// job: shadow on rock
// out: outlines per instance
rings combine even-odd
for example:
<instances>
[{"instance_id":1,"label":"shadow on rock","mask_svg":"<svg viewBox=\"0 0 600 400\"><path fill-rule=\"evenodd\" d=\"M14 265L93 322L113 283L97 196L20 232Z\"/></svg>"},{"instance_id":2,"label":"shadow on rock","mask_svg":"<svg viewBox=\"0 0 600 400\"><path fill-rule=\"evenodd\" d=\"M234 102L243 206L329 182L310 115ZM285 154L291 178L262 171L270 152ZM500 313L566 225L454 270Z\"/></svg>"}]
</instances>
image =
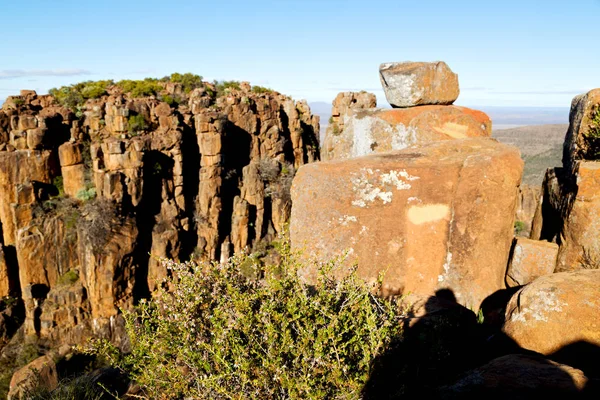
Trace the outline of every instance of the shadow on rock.
<instances>
[{"instance_id":1,"label":"shadow on rock","mask_svg":"<svg viewBox=\"0 0 600 400\"><path fill-rule=\"evenodd\" d=\"M406 318L404 322L404 336L373 361L370 376L362 391L363 399L433 398L438 399L473 399L477 398L518 400L533 398L541 395L545 398L598 398L598 360L600 356L600 348L589 343L574 343L547 357L520 347L502 331L507 303L519 287L496 292L485 300L481 305L483 321L479 321L473 312L457 303L453 292L448 289L438 290L435 295L427 298L412 295L406 296Z\"/></svg>"}]
</instances>

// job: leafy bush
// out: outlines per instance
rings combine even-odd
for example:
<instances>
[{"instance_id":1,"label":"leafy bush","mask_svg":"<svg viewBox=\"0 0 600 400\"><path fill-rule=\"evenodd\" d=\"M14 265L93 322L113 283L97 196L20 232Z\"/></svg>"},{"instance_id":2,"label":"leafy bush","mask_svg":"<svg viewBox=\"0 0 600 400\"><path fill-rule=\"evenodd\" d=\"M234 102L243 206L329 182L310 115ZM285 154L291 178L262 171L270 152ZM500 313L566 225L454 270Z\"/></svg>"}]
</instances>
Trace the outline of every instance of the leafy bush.
<instances>
[{"instance_id":1,"label":"leafy bush","mask_svg":"<svg viewBox=\"0 0 600 400\"><path fill-rule=\"evenodd\" d=\"M51 391L39 384L24 393L24 397L30 400L93 400L116 399L95 382L88 375L84 375L76 378L66 379L61 380L57 388Z\"/></svg>"},{"instance_id":2,"label":"leafy bush","mask_svg":"<svg viewBox=\"0 0 600 400\"><path fill-rule=\"evenodd\" d=\"M521 234L525 229L526 228L525 223L525 222L518 220L514 222L514 234L517 236Z\"/></svg>"},{"instance_id":3,"label":"leafy bush","mask_svg":"<svg viewBox=\"0 0 600 400\"><path fill-rule=\"evenodd\" d=\"M77 271L74 270L70 270L58 278L58 285L63 286L67 286L71 285L79 280L79 275Z\"/></svg>"},{"instance_id":4,"label":"leafy bush","mask_svg":"<svg viewBox=\"0 0 600 400\"><path fill-rule=\"evenodd\" d=\"M128 93L134 98L153 96L157 95L163 88L158 79L150 78L146 78L143 80L122 80L116 83L116 87L117 86L122 89L123 93Z\"/></svg>"},{"instance_id":5,"label":"leafy bush","mask_svg":"<svg viewBox=\"0 0 600 400\"><path fill-rule=\"evenodd\" d=\"M400 309L395 299L379 299L371 293L377 289L358 278L353 268L345 278L336 280L332 277L341 268L337 260L320 266L317 283L313 286L306 284L297 274L302 266L285 242L280 249L282 260L279 266L262 267L257 263L247 263L245 256L234 257L227 264L162 261L174 278L169 279L170 292L160 288L151 301L141 303L135 312L125 312L126 327L131 343L131 353L123 355L106 342L95 342L94 351L129 373L132 379L155 398L234 399L357 399L369 376L374 358L393 344L401 336ZM244 264L262 279L248 279L239 269Z\"/></svg>"},{"instance_id":6,"label":"leafy bush","mask_svg":"<svg viewBox=\"0 0 600 400\"><path fill-rule=\"evenodd\" d=\"M169 79L171 82L178 83L182 84L183 89L185 93L189 93L193 90L197 88L203 87L204 85L202 81L203 77L201 76L190 73L181 74L179 73L172 73Z\"/></svg>"},{"instance_id":7,"label":"leafy bush","mask_svg":"<svg viewBox=\"0 0 600 400\"><path fill-rule=\"evenodd\" d=\"M281 163L275 160L261 159L259 166L259 173L265 184L265 195L283 200L287 202L291 202L291 187L295 172L293 165L286 163Z\"/></svg>"},{"instance_id":8,"label":"leafy bush","mask_svg":"<svg viewBox=\"0 0 600 400\"><path fill-rule=\"evenodd\" d=\"M96 196L96 192L95 188L90 188L86 189L82 189L78 191L76 197L80 200L85 202L94 199Z\"/></svg>"},{"instance_id":9,"label":"leafy bush","mask_svg":"<svg viewBox=\"0 0 600 400\"><path fill-rule=\"evenodd\" d=\"M64 197L65 193L64 190L64 186L63 177L61 176L57 176L53 179L52 183L55 187L57 191L57 196L55 197Z\"/></svg>"},{"instance_id":10,"label":"leafy bush","mask_svg":"<svg viewBox=\"0 0 600 400\"><path fill-rule=\"evenodd\" d=\"M133 115L129 117L128 122L128 130L130 134L135 135L147 129L148 129L148 125L146 121L144 116L141 114L136 114L138 115Z\"/></svg>"},{"instance_id":11,"label":"leafy bush","mask_svg":"<svg viewBox=\"0 0 600 400\"><path fill-rule=\"evenodd\" d=\"M217 92L215 96L220 97L227 94L230 90L239 90L241 89L240 82L231 80L229 81L214 81L213 83Z\"/></svg>"},{"instance_id":12,"label":"leafy bush","mask_svg":"<svg viewBox=\"0 0 600 400\"><path fill-rule=\"evenodd\" d=\"M274 91L272 89L260 86L252 86L252 92L255 93L260 94L269 93L273 93Z\"/></svg>"},{"instance_id":13,"label":"leafy bush","mask_svg":"<svg viewBox=\"0 0 600 400\"><path fill-rule=\"evenodd\" d=\"M57 102L65 107L75 111L82 107L86 100L91 99L99 98L107 94L107 89L115 83L111 80L103 80L99 81L87 81L68 86L63 86L58 89L54 88L49 90L49 92L57 101Z\"/></svg>"}]
</instances>

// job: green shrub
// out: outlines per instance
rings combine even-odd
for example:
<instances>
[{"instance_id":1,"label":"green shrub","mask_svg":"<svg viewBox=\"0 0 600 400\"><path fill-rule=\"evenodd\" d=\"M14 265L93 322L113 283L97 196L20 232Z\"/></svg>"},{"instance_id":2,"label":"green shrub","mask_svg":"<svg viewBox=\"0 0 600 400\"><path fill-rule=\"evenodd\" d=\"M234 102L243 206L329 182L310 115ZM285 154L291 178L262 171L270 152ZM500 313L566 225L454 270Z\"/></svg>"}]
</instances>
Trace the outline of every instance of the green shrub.
<instances>
[{"instance_id":1,"label":"green shrub","mask_svg":"<svg viewBox=\"0 0 600 400\"><path fill-rule=\"evenodd\" d=\"M161 261L173 277L169 281L172 291L159 290L151 301L141 303L135 312L125 312L126 327L131 343L131 353L122 355L106 342L95 342L94 351L128 373L132 379L155 398L238 399L359 399L361 390L367 381L374 358L394 343L401 336L400 309L395 299L380 299L372 294L376 289L358 278L355 270L347 271L346 278L335 280L333 274L343 272L337 260L320 266L317 283L310 287L297 274L302 266L285 242L280 249L282 260L279 266L262 267L257 263L247 263L244 256L235 257L225 264ZM251 265L259 279L248 279L239 269L244 264Z\"/></svg>"},{"instance_id":2,"label":"green shrub","mask_svg":"<svg viewBox=\"0 0 600 400\"><path fill-rule=\"evenodd\" d=\"M525 229L526 228L525 223L525 222L518 220L514 222L514 234L517 236L521 234Z\"/></svg>"},{"instance_id":3,"label":"green shrub","mask_svg":"<svg viewBox=\"0 0 600 400\"><path fill-rule=\"evenodd\" d=\"M146 78L143 80L122 80L116 83L117 86L122 89L123 93L128 93L134 98L153 96L157 95L163 88L158 79L150 78Z\"/></svg>"},{"instance_id":4,"label":"green shrub","mask_svg":"<svg viewBox=\"0 0 600 400\"><path fill-rule=\"evenodd\" d=\"M63 286L67 286L71 285L79 280L79 275L77 271L74 270L70 270L58 278L58 285Z\"/></svg>"},{"instance_id":5,"label":"green shrub","mask_svg":"<svg viewBox=\"0 0 600 400\"><path fill-rule=\"evenodd\" d=\"M61 380L57 388L51 391L38 383L34 388L27 390L24 394L24 398L31 400L99 400L118 399L114 395L113 396L86 374L76 378L69 378Z\"/></svg>"},{"instance_id":6,"label":"green shrub","mask_svg":"<svg viewBox=\"0 0 600 400\"><path fill-rule=\"evenodd\" d=\"M131 135L136 135L145 130L148 129L148 125L146 121L144 116L141 114L136 114L138 115L133 115L129 117L128 122L128 130Z\"/></svg>"},{"instance_id":7,"label":"green shrub","mask_svg":"<svg viewBox=\"0 0 600 400\"><path fill-rule=\"evenodd\" d=\"M80 112L78 118L80 118L82 114L81 110L86 100L98 98L108 94L107 89L115 83L111 80L104 80L100 81L87 81L68 86L63 86L58 89L54 88L49 90L49 93L56 99L58 103L71 110Z\"/></svg>"},{"instance_id":8,"label":"green shrub","mask_svg":"<svg viewBox=\"0 0 600 400\"><path fill-rule=\"evenodd\" d=\"M241 83L238 81L229 80L231 81L214 81L213 84L215 85L217 98L227 94L230 90L240 90L241 88Z\"/></svg>"},{"instance_id":9,"label":"green shrub","mask_svg":"<svg viewBox=\"0 0 600 400\"><path fill-rule=\"evenodd\" d=\"M252 90L250 90L254 93L261 94L269 93L273 93L274 92L272 89L260 86L252 86Z\"/></svg>"},{"instance_id":10,"label":"green shrub","mask_svg":"<svg viewBox=\"0 0 600 400\"><path fill-rule=\"evenodd\" d=\"M55 187L57 191L57 197L64 197L65 193L64 190L64 186L63 177L61 176L57 176L53 179L52 183Z\"/></svg>"},{"instance_id":11,"label":"green shrub","mask_svg":"<svg viewBox=\"0 0 600 400\"><path fill-rule=\"evenodd\" d=\"M80 200L85 202L93 199L96 198L96 192L95 188L90 188L86 189L82 189L78 191L76 197Z\"/></svg>"},{"instance_id":12,"label":"green shrub","mask_svg":"<svg viewBox=\"0 0 600 400\"><path fill-rule=\"evenodd\" d=\"M183 89L185 93L189 93L193 90L197 88L203 87L204 85L202 81L203 77L201 76L190 73L181 74L179 73L172 73L169 79L171 82L178 83L182 84Z\"/></svg>"}]
</instances>

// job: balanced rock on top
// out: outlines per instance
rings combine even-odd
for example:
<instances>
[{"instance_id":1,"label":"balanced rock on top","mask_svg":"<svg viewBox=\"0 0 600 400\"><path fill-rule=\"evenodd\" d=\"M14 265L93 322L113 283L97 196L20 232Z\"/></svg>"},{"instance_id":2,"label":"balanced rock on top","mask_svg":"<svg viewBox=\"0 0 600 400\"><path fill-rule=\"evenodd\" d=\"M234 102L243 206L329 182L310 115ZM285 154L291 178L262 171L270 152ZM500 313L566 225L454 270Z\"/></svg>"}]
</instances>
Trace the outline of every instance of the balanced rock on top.
<instances>
[{"instance_id":1,"label":"balanced rock on top","mask_svg":"<svg viewBox=\"0 0 600 400\"><path fill-rule=\"evenodd\" d=\"M391 106L399 108L423 105L450 105L458 98L459 92L458 75L452 72L445 62L402 62L400 63L385 63L380 66L380 79L387 99Z\"/></svg>"}]
</instances>

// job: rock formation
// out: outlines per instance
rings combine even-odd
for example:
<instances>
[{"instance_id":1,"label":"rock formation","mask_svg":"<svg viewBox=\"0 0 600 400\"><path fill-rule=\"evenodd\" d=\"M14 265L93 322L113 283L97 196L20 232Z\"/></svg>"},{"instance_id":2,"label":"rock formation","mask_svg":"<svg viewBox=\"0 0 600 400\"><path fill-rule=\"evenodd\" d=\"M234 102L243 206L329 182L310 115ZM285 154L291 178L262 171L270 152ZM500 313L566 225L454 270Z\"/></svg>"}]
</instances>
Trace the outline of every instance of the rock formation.
<instances>
[{"instance_id":1,"label":"rock formation","mask_svg":"<svg viewBox=\"0 0 600 400\"><path fill-rule=\"evenodd\" d=\"M426 63L422 62L403 62L401 63L387 63L381 64L379 71L381 82L387 99L392 107L410 107L424 105L450 105L459 97L459 91L458 75L453 73L445 62Z\"/></svg>"},{"instance_id":2,"label":"rock formation","mask_svg":"<svg viewBox=\"0 0 600 400\"><path fill-rule=\"evenodd\" d=\"M504 287L504 277L513 235L514 214L523 165L517 149L489 139L465 139L437 142L421 147L345 160L311 164L300 168L292 186L293 206L290 233L294 247L305 248L308 256L323 262L347 251L347 265L358 262L358 273L374 282L380 273L385 271L384 288L387 293L406 293L430 294L441 288L451 288L460 303L475 308L490 294ZM310 277L316 271L304 271Z\"/></svg>"},{"instance_id":3,"label":"rock formation","mask_svg":"<svg viewBox=\"0 0 600 400\"><path fill-rule=\"evenodd\" d=\"M242 83L213 84L199 81L191 88L171 79L113 83L89 82L40 96L31 90L8 98L0 111L0 219L2 231L0 258L0 295L21 298L25 306L24 335L36 335L49 346L65 343L81 343L91 336L107 337L119 344L124 338L118 308L127 308L152 292L169 274L156 259L163 257L185 260L192 256L215 261L271 240L281 233L290 213L289 187L296 168L319 159L318 141L319 122L304 101L296 102L279 93ZM150 94L143 85L154 85Z\"/></svg>"},{"instance_id":4,"label":"rock formation","mask_svg":"<svg viewBox=\"0 0 600 400\"><path fill-rule=\"evenodd\" d=\"M404 107L399 109L376 109L376 99L374 95L364 92L356 93L348 92L339 94L333 102L332 115L322 147L322 159L327 160L357 157L373 153L399 150L412 146L421 145L440 140L448 140L471 137L489 137L491 133L491 121L485 113L464 107L452 106L458 95L458 76L449 70L444 62L438 63L406 63L384 64L380 68L381 81L391 106Z\"/></svg>"},{"instance_id":5,"label":"rock formation","mask_svg":"<svg viewBox=\"0 0 600 400\"><path fill-rule=\"evenodd\" d=\"M599 221L600 205L598 194L600 189L599 179L600 163L600 105L600 89L594 89L586 94L577 96L573 99L570 116L570 125L565 138L563 158L563 167L548 170L543 186L544 193L541 207L536 219L540 238L558 243L560 245L556 272L575 270L585 268L598 268L600 264L600 225Z\"/></svg>"},{"instance_id":6,"label":"rock formation","mask_svg":"<svg viewBox=\"0 0 600 400\"><path fill-rule=\"evenodd\" d=\"M506 309L506 322L503 331L521 347L546 355L552 354L567 346L579 343L600 346L600 329L598 318L600 307L598 303L598 295L600 291L600 270L585 270L581 271L557 273L545 276L538 279L526 286L513 296Z\"/></svg>"}]
</instances>

